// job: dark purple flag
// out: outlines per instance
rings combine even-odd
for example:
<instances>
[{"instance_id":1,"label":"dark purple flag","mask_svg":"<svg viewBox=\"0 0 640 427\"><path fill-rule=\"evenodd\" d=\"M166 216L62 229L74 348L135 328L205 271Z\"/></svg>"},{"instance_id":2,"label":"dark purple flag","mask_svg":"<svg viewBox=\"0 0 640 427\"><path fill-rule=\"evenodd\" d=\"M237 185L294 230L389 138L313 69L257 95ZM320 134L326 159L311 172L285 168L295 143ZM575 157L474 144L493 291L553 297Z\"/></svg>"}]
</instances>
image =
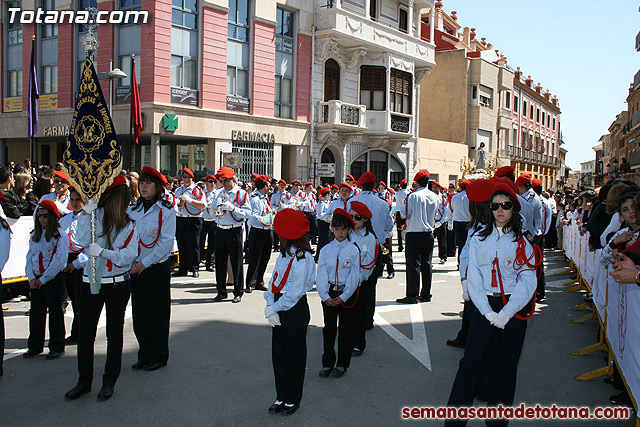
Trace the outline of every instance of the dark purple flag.
<instances>
[{"instance_id":1,"label":"dark purple flag","mask_svg":"<svg viewBox=\"0 0 640 427\"><path fill-rule=\"evenodd\" d=\"M38 102L39 94L37 77L36 56L35 38L32 42L32 46L30 68L29 82L28 111L27 110L28 117L28 137L30 138L36 134L38 130L37 124L38 120Z\"/></svg>"}]
</instances>

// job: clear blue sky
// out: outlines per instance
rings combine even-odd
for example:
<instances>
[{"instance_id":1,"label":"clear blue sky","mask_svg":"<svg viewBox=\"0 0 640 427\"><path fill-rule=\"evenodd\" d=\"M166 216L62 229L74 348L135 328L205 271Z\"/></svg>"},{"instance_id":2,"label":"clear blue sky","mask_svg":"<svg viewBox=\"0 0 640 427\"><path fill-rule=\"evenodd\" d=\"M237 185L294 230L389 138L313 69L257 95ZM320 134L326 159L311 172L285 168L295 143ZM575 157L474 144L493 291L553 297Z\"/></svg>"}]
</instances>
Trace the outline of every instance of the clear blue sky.
<instances>
[{"instance_id":1,"label":"clear blue sky","mask_svg":"<svg viewBox=\"0 0 640 427\"><path fill-rule=\"evenodd\" d=\"M568 150L566 164L574 170L579 170L579 163L596 158L592 148L601 136L605 134L618 113L627 109L626 100L630 83L640 68L640 52L635 52L635 38L640 29L639 2L624 0L543 0L532 2L517 0L443 0L443 8L446 13L457 11L459 25L476 29L477 38L486 37L488 42L507 56L508 64L515 69L519 65L525 76L530 74L535 83L541 82L544 92L548 89L559 98L564 146Z\"/></svg>"}]
</instances>

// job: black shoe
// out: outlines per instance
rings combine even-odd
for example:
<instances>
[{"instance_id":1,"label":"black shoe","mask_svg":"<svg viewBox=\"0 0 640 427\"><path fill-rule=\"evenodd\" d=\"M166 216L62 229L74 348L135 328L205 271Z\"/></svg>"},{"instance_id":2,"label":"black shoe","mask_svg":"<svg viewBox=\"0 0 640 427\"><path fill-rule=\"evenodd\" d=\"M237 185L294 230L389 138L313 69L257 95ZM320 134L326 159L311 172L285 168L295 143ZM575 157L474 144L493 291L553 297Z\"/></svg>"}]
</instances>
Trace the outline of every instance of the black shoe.
<instances>
[{"instance_id":1,"label":"black shoe","mask_svg":"<svg viewBox=\"0 0 640 427\"><path fill-rule=\"evenodd\" d=\"M38 356L41 352L31 351L33 350L28 350L27 352L23 354L23 358L28 359Z\"/></svg>"},{"instance_id":2,"label":"black shoe","mask_svg":"<svg viewBox=\"0 0 640 427\"><path fill-rule=\"evenodd\" d=\"M328 378L332 371L332 368L327 367L323 367L319 373L319 376L322 378Z\"/></svg>"},{"instance_id":3,"label":"black shoe","mask_svg":"<svg viewBox=\"0 0 640 427\"><path fill-rule=\"evenodd\" d=\"M232 301L232 303L240 303L242 299L242 296L235 296Z\"/></svg>"},{"instance_id":4,"label":"black shoe","mask_svg":"<svg viewBox=\"0 0 640 427\"><path fill-rule=\"evenodd\" d=\"M343 376L346 372L347 370L348 369L343 367L337 366L331 373L334 377L339 378Z\"/></svg>"},{"instance_id":5,"label":"black shoe","mask_svg":"<svg viewBox=\"0 0 640 427\"><path fill-rule=\"evenodd\" d=\"M623 391L622 393L615 395L609 397L609 400L613 405L632 407L632 403L628 393L626 392L628 391Z\"/></svg>"},{"instance_id":6,"label":"black shoe","mask_svg":"<svg viewBox=\"0 0 640 427\"><path fill-rule=\"evenodd\" d=\"M415 299L420 302L431 302L431 300L432 296L430 295L427 297L420 296Z\"/></svg>"},{"instance_id":7,"label":"black shoe","mask_svg":"<svg viewBox=\"0 0 640 427\"><path fill-rule=\"evenodd\" d=\"M187 272L185 271L177 271L172 274L172 277L183 277L187 276Z\"/></svg>"},{"instance_id":8,"label":"black shoe","mask_svg":"<svg viewBox=\"0 0 640 427\"><path fill-rule=\"evenodd\" d=\"M266 287L263 285L256 285L254 289L260 291L267 291L267 287Z\"/></svg>"},{"instance_id":9,"label":"black shoe","mask_svg":"<svg viewBox=\"0 0 640 427\"><path fill-rule=\"evenodd\" d=\"M402 252L404 248L403 247L399 247L398 250L398 252Z\"/></svg>"},{"instance_id":10,"label":"black shoe","mask_svg":"<svg viewBox=\"0 0 640 427\"><path fill-rule=\"evenodd\" d=\"M152 361L153 362L149 362L146 364L145 365L143 369L146 371L154 371L163 367L168 363L164 362L164 363Z\"/></svg>"},{"instance_id":11,"label":"black shoe","mask_svg":"<svg viewBox=\"0 0 640 427\"><path fill-rule=\"evenodd\" d=\"M198 278L199 276L199 271L195 270L197 271L193 271L192 273L192 277L194 278Z\"/></svg>"},{"instance_id":12,"label":"black shoe","mask_svg":"<svg viewBox=\"0 0 640 427\"><path fill-rule=\"evenodd\" d=\"M206 267L206 271L211 272L215 271L214 270L214 268L212 267Z\"/></svg>"},{"instance_id":13,"label":"black shoe","mask_svg":"<svg viewBox=\"0 0 640 427\"><path fill-rule=\"evenodd\" d=\"M624 386L620 383L616 383L612 377L609 377L604 379L604 382L614 387L615 389L620 390L625 390Z\"/></svg>"},{"instance_id":14,"label":"black shoe","mask_svg":"<svg viewBox=\"0 0 640 427\"><path fill-rule=\"evenodd\" d=\"M138 360L138 361L131 366L132 369L137 371L138 370L142 370L145 366L148 363L143 361Z\"/></svg>"},{"instance_id":15,"label":"black shoe","mask_svg":"<svg viewBox=\"0 0 640 427\"><path fill-rule=\"evenodd\" d=\"M71 336L65 339L65 345L74 345L78 343L78 338L76 337Z\"/></svg>"},{"instance_id":16,"label":"black shoe","mask_svg":"<svg viewBox=\"0 0 640 427\"><path fill-rule=\"evenodd\" d=\"M418 302L416 298L408 296L396 300L397 303L410 304L415 304Z\"/></svg>"},{"instance_id":17,"label":"black shoe","mask_svg":"<svg viewBox=\"0 0 640 427\"><path fill-rule=\"evenodd\" d=\"M395 277L395 273L393 272L391 273L389 273L387 277L387 279L393 279Z\"/></svg>"},{"instance_id":18,"label":"black shoe","mask_svg":"<svg viewBox=\"0 0 640 427\"><path fill-rule=\"evenodd\" d=\"M450 339L446 341L446 344L453 347L461 348L465 348L466 342L466 341L461 339L460 337L456 337L455 339Z\"/></svg>"},{"instance_id":19,"label":"black shoe","mask_svg":"<svg viewBox=\"0 0 640 427\"><path fill-rule=\"evenodd\" d=\"M279 413L285 415L291 415L296 412L296 411L299 407L299 404L290 404L284 403L281 407Z\"/></svg>"},{"instance_id":20,"label":"black shoe","mask_svg":"<svg viewBox=\"0 0 640 427\"><path fill-rule=\"evenodd\" d=\"M82 395L90 392L92 387L88 386L84 386L80 384L77 384L77 385L66 393L64 397L68 400L74 400L81 396Z\"/></svg>"},{"instance_id":21,"label":"black shoe","mask_svg":"<svg viewBox=\"0 0 640 427\"><path fill-rule=\"evenodd\" d=\"M252 293L253 289L254 288L248 287L245 289L246 294L247 293Z\"/></svg>"},{"instance_id":22,"label":"black shoe","mask_svg":"<svg viewBox=\"0 0 640 427\"><path fill-rule=\"evenodd\" d=\"M219 302L224 300L225 298L226 300L226 296L221 296L223 295L219 294L212 300L215 302Z\"/></svg>"},{"instance_id":23,"label":"black shoe","mask_svg":"<svg viewBox=\"0 0 640 427\"><path fill-rule=\"evenodd\" d=\"M100 391L97 396L97 400L100 401L104 401L108 400L112 397L114 389L114 386L109 384L103 384L103 385Z\"/></svg>"},{"instance_id":24,"label":"black shoe","mask_svg":"<svg viewBox=\"0 0 640 427\"><path fill-rule=\"evenodd\" d=\"M46 359L47 360L54 360L59 358L66 352L62 351L60 352L51 351L47 354Z\"/></svg>"},{"instance_id":25,"label":"black shoe","mask_svg":"<svg viewBox=\"0 0 640 427\"><path fill-rule=\"evenodd\" d=\"M353 348L352 351L352 357L358 357L362 355L363 352L364 351L358 348Z\"/></svg>"},{"instance_id":26,"label":"black shoe","mask_svg":"<svg viewBox=\"0 0 640 427\"><path fill-rule=\"evenodd\" d=\"M284 402L276 400L268 409L268 412L271 413L279 413L282 406Z\"/></svg>"},{"instance_id":27,"label":"black shoe","mask_svg":"<svg viewBox=\"0 0 640 427\"><path fill-rule=\"evenodd\" d=\"M536 294L536 301L540 302L544 300L545 299L545 295L540 294Z\"/></svg>"}]
</instances>

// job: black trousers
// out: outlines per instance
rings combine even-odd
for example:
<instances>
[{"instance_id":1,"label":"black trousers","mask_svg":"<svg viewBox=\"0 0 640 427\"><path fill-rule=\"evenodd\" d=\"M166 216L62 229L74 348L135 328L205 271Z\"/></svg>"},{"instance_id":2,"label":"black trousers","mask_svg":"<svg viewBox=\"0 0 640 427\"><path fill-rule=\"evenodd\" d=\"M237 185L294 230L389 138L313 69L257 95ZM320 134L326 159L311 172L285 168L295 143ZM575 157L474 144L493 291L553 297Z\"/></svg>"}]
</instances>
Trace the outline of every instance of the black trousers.
<instances>
[{"instance_id":1,"label":"black trousers","mask_svg":"<svg viewBox=\"0 0 640 427\"><path fill-rule=\"evenodd\" d=\"M317 249L315 254L315 258L316 262L317 262L320 251L328 242L331 231L330 230L330 224L323 220L317 221L318 235L318 242Z\"/></svg>"},{"instance_id":2,"label":"black trousers","mask_svg":"<svg viewBox=\"0 0 640 427\"><path fill-rule=\"evenodd\" d=\"M460 254L466 243L467 237L467 230L468 222L464 222L456 221L454 224L454 228L455 238L457 249L457 255L459 259Z\"/></svg>"},{"instance_id":3,"label":"black trousers","mask_svg":"<svg viewBox=\"0 0 640 427\"><path fill-rule=\"evenodd\" d=\"M100 293L96 295L91 294L89 283L82 283L79 302L82 315L80 319L80 325L77 349L79 378L78 384L90 387L93 380L94 346L98 322L103 308L106 307L106 324L107 354L103 379L103 384L115 385L121 369L122 361L124 317L130 294L130 284L128 280L114 284L102 284Z\"/></svg>"},{"instance_id":4,"label":"black trousers","mask_svg":"<svg viewBox=\"0 0 640 427\"><path fill-rule=\"evenodd\" d=\"M202 225L202 230L200 236L200 257L205 263L205 268L208 268L214 265L215 253L215 237L216 225L215 221L211 221L203 220ZM206 242L206 250L205 247L205 240Z\"/></svg>"},{"instance_id":5,"label":"black trousers","mask_svg":"<svg viewBox=\"0 0 640 427\"><path fill-rule=\"evenodd\" d=\"M63 273L65 286L67 294L68 295L72 305L74 315L70 334L70 338L77 340L78 336L80 311L78 302L80 289L82 285L82 276L83 272L82 269L76 269L71 272L67 272ZM74 261L78 257L78 253L73 253L68 255L68 264Z\"/></svg>"},{"instance_id":6,"label":"black trousers","mask_svg":"<svg viewBox=\"0 0 640 427\"><path fill-rule=\"evenodd\" d=\"M247 273L247 280L246 287L256 288L258 286L265 286L264 281L264 276L270 257L272 244L271 229L261 229L252 227L249 236L250 245L249 254L249 263Z\"/></svg>"},{"instance_id":7,"label":"black trousers","mask_svg":"<svg viewBox=\"0 0 640 427\"><path fill-rule=\"evenodd\" d=\"M540 259L540 264L537 268L537 298L544 298L546 291L546 280L545 278L543 261ZM539 236L534 239L534 244L539 247L542 253L544 249L545 241L544 236Z\"/></svg>"},{"instance_id":8,"label":"black trousers","mask_svg":"<svg viewBox=\"0 0 640 427\"><path fill-rule=\"evenodd\" d=\"M464 301L462 321L462 325L460 329L457 334L457 339L461 340L465 343L467 338L471 320L473 314L475 310L475 306L472 300Z\"/></svg>"},{"instance_id":9,"label":"black trousers","mask_svg":"<svg viewBox=\"0 0 640 427\"><path fill-rule=\"evenodd\" d=\"M381 262L380 277L383 273L386 265L387 270L387 274L391 274L395 272L393 264L392 251L392 242L388 246L384 247L390 251L386 254L382 254L382 249L381 252L382 256L381 257Z\"/></svg>"},{"instance_id":10,"label":"black trousers","mask_svg":"<svg viewBox=\"0 0 640 427\"><path fill-rule=\"evenodd\" d=\"M434 242L434 237L432 232L408 232L406 236L405 258L406 262L406 296L414 298L420 296L427 298L431 297L432 267L432 257ZM422 283L422 290L420 290L420 283Z\"/></svg>"},{"instance_id":11,"label":"black trousers","mask_svg":"<svg viewBox=\"0 0 640 427\"><path fill-rule=\"evenodd\" d=\"M318 232L317 225L317 216L316 212L304 212L305 215L309 221L310 225L308 235L311 243L315 245L317 241L317 236Z\"/></svg>"},{"instance_id":12,"label":"black trousers","mask_svg":"<svg viewBox=\"0 0 640 427\"><path fill-rule=\"evenodd\" d=\"M42 285L39 289L31 289L31 303L29 319L29 332L28 345L29 351L34 351L38 353L43 351L45 339L45 330L47 311L49 312L49 350L53 352L64 352L65 328L62 301L64 290L64 284L63 275L60 271L52 280Z\"/></svg>"},{"instance_id":13,"label":"black trousers","mask_svg":"<svg viewBox=\"0 0 640 427\"><path fill-rule=\"evenodd\" d=\"M472 406L474 395L481 377L488 377L493 378L491 384L486 390L489 407L501 404L509 407L513 404L516 384L517 368L526 332L527 322L514 318L510 319L504 329L494 328L479 311L475 310L472 317L464 354L455 378L447 406ZM495 312L499 312L503 306L502 299L498 297L488 297L490 305ZM466 420L447 420L444 426L466 426ZM506 426L509 422L505 420L492 420L485 423L489 426ZM495 359L492 363L484 363L487 355ZM528 306L519 313L526 314ZM495 372L485 372L488 368Z\"/></svg>"},{"instance_id":14,"label":"black trousers","mask_svg":"<svg viewBox=\"0 0 640 427\"><path fill-rule=\"evenodd\" d=\"M3 290L2 279L0 276L0 376L3 376L3 363L5 343L5 331L3 311L1 307L3 300Z\"/></svg>"},{"instance_id":15,"label":"black trousers","mask_svg":"<svg viewBox=\"0 0 640 427\"><path fill-rule=\"evenodd\" d=\"M447 256L448 258L457 256L456 255L456 237L455 230L450 230L447 228L445 232L446 236L447 246ZM447 224L443 224L443 227L447 227Z\"/></svg>"},{"instance_id":16,"label":"black trousers","mask_svg":"<svg viewBox=\"0 0 640 427\"><path fill-rule=\"evenodd\" d=\"M442 225L435 229L433 233L435 238L437 239L438 245L438 255L441 260L445 260L448 258L447 249L447 226L445 222Z\"/></svg>"},{"instance_id":17,"label":"black trousers","mask_svg":"<svg viewBox=\"0 0 640 427\"><path fill-rule=\"evenodd\" d=\"M342 305L335 307L331 307L322 302L323 313L324 317L323 338L323 342L324 352L322 356L322 361L323 367L333 368L335 366L349 368L351 357L351 353L353 346L353 334L354 312L353 308L346 307L352 307L358 296L358 290L352 297ZM338 335L338 347L337 364L336 362L335 341ZM336 298L336 294L333 290L329 292L330 298Z\"/></svg>"},{"instance_id":18,"label":"black trousers","mask_svg":"<svg viewBox=\"0 0 640 427\"><path fill-rule=\"evenodd\" d=\"M397 233L398 251L402 251L403 249L403 240L402 235L403 227L406 221L406 219L402 218L399 211L396 211L395 218Z\"/></svg>"},{"instance_id":19,"label":"black trousers","mask_svg":"<svg viewBox=\"0 0 640 427\"><path fill-rule=\"evenodd\" d=\"M274 251L278 251L280 246L280 239L278 235L272 229L273 243L273 247Z\"/></svg>"},{"instance_id":20,"label":"black trousers","mask_svg":"<svg viewBox=\"0 0 640 427\"><path fill-rule=\"evenodd\" d=\"M372 322L372 316L369 309L370 308L371 296L376 294L373 293L376 279L378 278L373 279L373 273L369 278L360 284L358 297L355 305L353 309L353 322L354 326L353 347L364 351L366 347L366 331ZM374 298L374 310L375 308L375 296Z\"/></svg>"},{"instance_id":21,"label":"black trousers","mask_svg":"<svg viewBox=\"0 0 640 427\"><path fill-rule=\"evenodd\" d=\"M179 272L184 273L198 271L200 260L200 236L202 229L202 218L198 217L178 217L176 220L176 236L179 254Z\"/></svg>"},{"instance_id":22,"label":"black trousers","mask_svg":"<svg viewBox=\"0 0 640 427\"><path fill-rule=\"evenodd\" d=\"M307 351L306 340L307 329L310 319L310 313L306 295L303 295L296 305L286 311L278 311L281 326L272 328L272 359L274 371L277 400L292 404L299 404L302 398L305 372ZM278 299L278 293L274 298Z\"/></svg>"},{"instance_id":23,"label":"black trousers","mask_svg":"<svg viewBox=\"0 0 640 427\"><path fill-rule=\"evenodd\" d=\"M168 259L161 263L152 265L139 274L131 275L130 281L131 289L133 327L139 346L138 361L145 362L156 362L165 364L169 356L169 336L171 305L170 282L170 273L171 269L170 260Z\"/></svg>"},{"instance_id":24,"label":"black trousers","mask_svg":"<svg viewBox=\"0 0 640 427\"><path fill-rule=\"evenodd\" d=\"M216 278L216 283L218 294L226 298L227 294L227 288L226 284L228 259L231 261L232 273L234 280L234 296L242 296L244 283L242 235L242 226L229 229L216 228L216 258L215 262Z\"/></svg>"}]
</instances>

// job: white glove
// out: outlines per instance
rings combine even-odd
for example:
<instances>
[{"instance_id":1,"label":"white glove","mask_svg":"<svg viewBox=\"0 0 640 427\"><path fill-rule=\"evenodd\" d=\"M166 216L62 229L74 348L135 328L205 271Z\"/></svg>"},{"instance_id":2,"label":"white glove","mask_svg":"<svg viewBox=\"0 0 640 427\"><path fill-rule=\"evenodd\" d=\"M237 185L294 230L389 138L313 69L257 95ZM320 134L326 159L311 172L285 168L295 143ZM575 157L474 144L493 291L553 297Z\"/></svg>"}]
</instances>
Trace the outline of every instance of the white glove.
<instances>
[{"instance_id":1,"label":"white glove","mask_svg":"<svg viewBox=\"0 0 640 427\"><path fill-rule=\"evenodd\" d=\"M268 318L276 313L273 309L271 305L267 306L266 306L264 311L266 319L267 318Z\"/></svg>"},{"instance_id":2,"label":"white glove","mask_svg":"<svg viewBox=\"0 0 640 427\"><path fill-rule=\"evenodd\" d=\"M502 329L504 329L510 318L505 312L501 310L497 315L495 319L496 320L491 321L491 324L496 327Z\"/></svg>"},{"instance_id":3,"label":"white glove","mask_svg":"<svg viewBox=\"0 0 640 427\"><path fill-rule=\"evenodd\" d=\"M280 318L279 317L278 313L274 313L274 314L270 316L267 318L269 323L271 327L281 326Z\"/></svg>"},{"instance_id":4,"label":"white glove","mask_svg":"<svg viewBox=\"0 0 640 427\"><path fill-rule=\"evenodd\" d=\"M92 199L91 198L85 206L84 206L83 210L89 214L90 214L96 210L98 206L96 202Z\"/></svg>"},{"instance_id":5,"label":"white glove","mask_svg":"<svg viewBox=\"0 0 640 427\"><path fill-rule=\"evenodd\" d=\"M219 206L221 210L226 211L231 211L235 210L235 206L231 203L227 201L228 202L224 202Z\"/></svg>"},{"instance_id":6,"label":"white glove","mask_svg":"<svg viewBox=\"0 0 640 427\"><path fill-rule=\"evenodd\" d=\"M447 227L449 231L452 231L454 227L454 225L452 221L450 223L449 221Z\"/></svg>"},{"instance_id":7,"label":"white glove","mask_svg":"<svg viewBox=\"0 0 640 427\"><path fill-rule=\"evenodd\" d=\"M462 292L462 297L464 301L469 301L470 299L470 297L468 291L467 279L462 279L461 281L463 293Z\"/></svg>"},{"instance_id":8,"label":"white glove","mask_svg":"<svg viewBox=\"0 0 640 427\"><path fill-rule=\"evenodd\" d=\"M493 324L494 321L498 318L498 314L493 311L489 311L491 312L488 312L484 315L487 320L489 321L489 323Z\"/></svg>"},{"instance_id":9,"label":"white glove","mask_svg":"<svg viewBox=\"0 0 640 427\"><path fill-rule=\"evenodd\" d=\"M103 249L99 244L95 243L91 243L88 248L89 255L94 257L98 257L102 253Z\"/></svg>"},{"instance_id":10,"label":"white glove","mask_svg":"<svg viewBox=\"0 0 640 427\"><path fill-rule=\"evenodd\" d=\"M190 203L194 201L194 199L188 195L187 194L183 194L181 197L181 199L188 203Z\"/></svg>"}]
</instances>

